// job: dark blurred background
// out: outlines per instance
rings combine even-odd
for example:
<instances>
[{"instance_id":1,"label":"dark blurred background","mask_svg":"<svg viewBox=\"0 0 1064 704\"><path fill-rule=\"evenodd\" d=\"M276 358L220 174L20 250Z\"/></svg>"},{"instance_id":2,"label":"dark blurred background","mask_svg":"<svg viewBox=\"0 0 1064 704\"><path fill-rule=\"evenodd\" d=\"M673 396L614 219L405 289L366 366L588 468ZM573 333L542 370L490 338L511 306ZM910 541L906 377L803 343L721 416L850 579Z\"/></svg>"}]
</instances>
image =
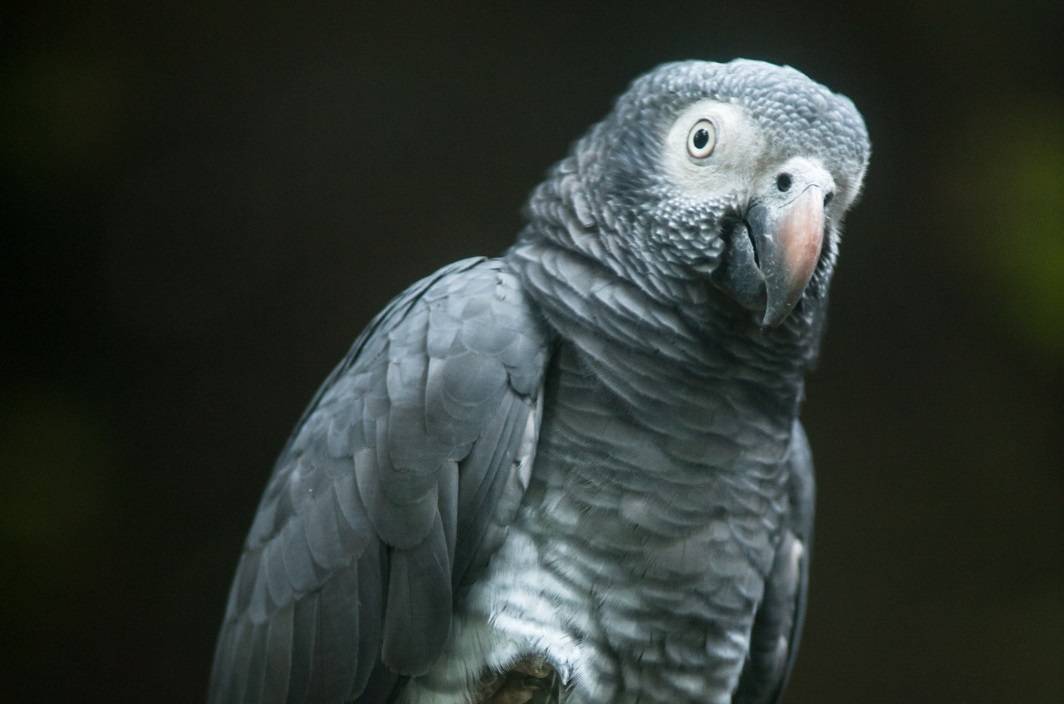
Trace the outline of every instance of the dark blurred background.
<instances>
[{"instance_id":1,"label":"dark blurred background","mask_svg":"<svg viewBox=\"0 0 1064 704\"><path fill-rule=\"evenodd\" d=\"M1064 100L1059 3L986 2L955 9L933 1L819 6L743 2L647 6L617 3L580 13L565 3L470 11L401 3L272 9L227 3L31 4L0 18L3 314L0 425L0 538L3 548L2 630L9 701L200 701L232 569L272 461L311 394L375 310L412 281L457 258L503 251L519 228L522 201L544 172L638 74L665 60L745 56L791 64L856 101L875 144L863 199L848 220L825 353L809 384L805 417L819 467L818 539L806 636L788 702L1064 702L1064 159Z\"/></svg>"}]
</instances>

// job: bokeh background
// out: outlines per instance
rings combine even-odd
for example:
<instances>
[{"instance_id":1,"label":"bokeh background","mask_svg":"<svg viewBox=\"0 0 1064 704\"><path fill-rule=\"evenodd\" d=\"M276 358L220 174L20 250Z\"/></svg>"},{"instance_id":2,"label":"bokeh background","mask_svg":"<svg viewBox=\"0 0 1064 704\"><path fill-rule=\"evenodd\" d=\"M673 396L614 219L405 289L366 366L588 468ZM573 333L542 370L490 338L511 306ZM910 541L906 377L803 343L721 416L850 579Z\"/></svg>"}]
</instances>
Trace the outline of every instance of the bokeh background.
<instances>
[{"instance_id":1,"label":"bokeh background","mask_svg":"<svg viewBox=\"0 0 1064 704\"><path fill-rule=\"evenodd\" d=\"M51 3L7 9L0 19L3 313L0 430L3 680L6 701L200 701L235 559L273 459L313 391L374 312L410 282L457 258L503 251L519 227L522 201L547 168L636 75L667 59L749 56L793 65L853 99L865 115L875 147L864 197L848 220L825 352L810 382L804 415L819 467L818 539L806 636L787 702L1059 702L1064 700L1064 101L1059 2L987 2L951 7L939 2L647 4L616 3L579 11L565 3L460 10L430 3L272 8L213 2Z\"/></svg>"}]
</instances>

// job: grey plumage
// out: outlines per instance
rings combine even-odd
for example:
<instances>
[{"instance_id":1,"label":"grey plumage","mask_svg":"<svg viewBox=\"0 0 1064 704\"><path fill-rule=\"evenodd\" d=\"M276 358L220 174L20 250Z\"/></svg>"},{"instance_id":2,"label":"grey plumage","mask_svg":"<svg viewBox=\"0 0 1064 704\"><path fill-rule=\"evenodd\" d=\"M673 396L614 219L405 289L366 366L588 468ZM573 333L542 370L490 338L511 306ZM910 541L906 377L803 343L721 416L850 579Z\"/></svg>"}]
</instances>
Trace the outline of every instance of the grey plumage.
<instances>
[{"instance_id":1,"label":"grey plumage","mask_svg":"<svg viewBox=\"0 0 1064 704\"><path fill-rule=\"evenodd\" d=\"M502 258L459 261L409 289L374 320L323 386L283 451L263 497L237 570L215 656L210 702L471 702L481 679L525 657L542 656L560 673L566 702L777 702L793 662L802 621L812 534L813 463L797 416L805 371L816 354L839 236L838 222L860 188L870 149L862 120L850 102L791 69L738 60L728 64L689 62L666 65L640 78L533 193L519 242Z\"/></svg>"},{"instance_id":2,"label":"grey plumage","mask_svg":"<svg viewBox=\"0 0 1064 704\"><path fill-rule=\"evenodd\" d=\"M499 262L468 260L451 266L410 289L375 320L327 382L280 459L262 501L237 572L216 657L212 701L260 701L267 675L270 695L293 701L347 701L364 691L375 666L406 675L422 674L439 653L450 626L452 579L459 581L475 558L477 543L466 539L457 550L456 533L490 540L490 510L510 473L527 416L531 413L546 357L546 330L524 305L515 279ZM381 676L389 689L393 678Z\"/></svg>"}]
</instances>

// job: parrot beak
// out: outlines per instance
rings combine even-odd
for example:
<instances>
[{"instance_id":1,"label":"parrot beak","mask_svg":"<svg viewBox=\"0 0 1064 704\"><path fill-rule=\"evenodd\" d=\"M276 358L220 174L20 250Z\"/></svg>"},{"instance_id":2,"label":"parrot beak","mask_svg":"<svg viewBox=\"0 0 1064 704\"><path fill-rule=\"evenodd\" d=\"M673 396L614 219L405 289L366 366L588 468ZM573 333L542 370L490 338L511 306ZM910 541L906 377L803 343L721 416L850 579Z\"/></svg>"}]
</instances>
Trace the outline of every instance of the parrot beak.
<instances>
[{"instance_id":1,"label":"parrot beak","mask_svg":"<svg viewBox=\"0 0 1064 704\"><path fill-rule=\"evenodd\" d=\"M822 249L825 219L824 212L824 196L819 186L811 185L795 199L774 214L761 206L755 206L750 215L751 237L757 252L758 262L765 284L766 301L761 327L774 327L784 320L801 297L816 267ZM762 212L755 212L760 207Z\"/></svg>"},{"instance_id":2,"label":"parrot beak","mask_svg":"<svg viewBox=\"0 0 1064 704\"><path fill-rule=\"evenodd\" d=\"M821 253L825 221L823 188L811 183L801 194L782 206L774 207L759 203L753 206L731 233L729 250L721 267L714 273L713 280L739 304L759 316L761 327L775 327L785 319L801 297L815 269Z\"/></svg>"}]
</instances>

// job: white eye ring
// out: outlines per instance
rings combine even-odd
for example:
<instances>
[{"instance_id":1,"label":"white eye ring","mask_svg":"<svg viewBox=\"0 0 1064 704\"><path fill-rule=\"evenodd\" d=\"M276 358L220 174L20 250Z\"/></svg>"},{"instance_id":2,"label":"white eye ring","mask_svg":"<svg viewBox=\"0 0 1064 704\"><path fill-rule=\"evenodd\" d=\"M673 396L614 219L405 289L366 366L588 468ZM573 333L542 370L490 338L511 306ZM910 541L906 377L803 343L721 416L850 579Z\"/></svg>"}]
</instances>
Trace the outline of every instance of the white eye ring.
<instances>
[{"instance_id":1,"label":"white eye ring","mask_svg":"<svg viewBox=\"0 0 1064 704\"><path fill-rule=\"evenodd\" d=\"M713 122L704 118L697 121L690 130L687 139L687 150L691 157L698 159L705 159L713 153L717 139L717 132Z\"/></svg>"}]
</instances>

